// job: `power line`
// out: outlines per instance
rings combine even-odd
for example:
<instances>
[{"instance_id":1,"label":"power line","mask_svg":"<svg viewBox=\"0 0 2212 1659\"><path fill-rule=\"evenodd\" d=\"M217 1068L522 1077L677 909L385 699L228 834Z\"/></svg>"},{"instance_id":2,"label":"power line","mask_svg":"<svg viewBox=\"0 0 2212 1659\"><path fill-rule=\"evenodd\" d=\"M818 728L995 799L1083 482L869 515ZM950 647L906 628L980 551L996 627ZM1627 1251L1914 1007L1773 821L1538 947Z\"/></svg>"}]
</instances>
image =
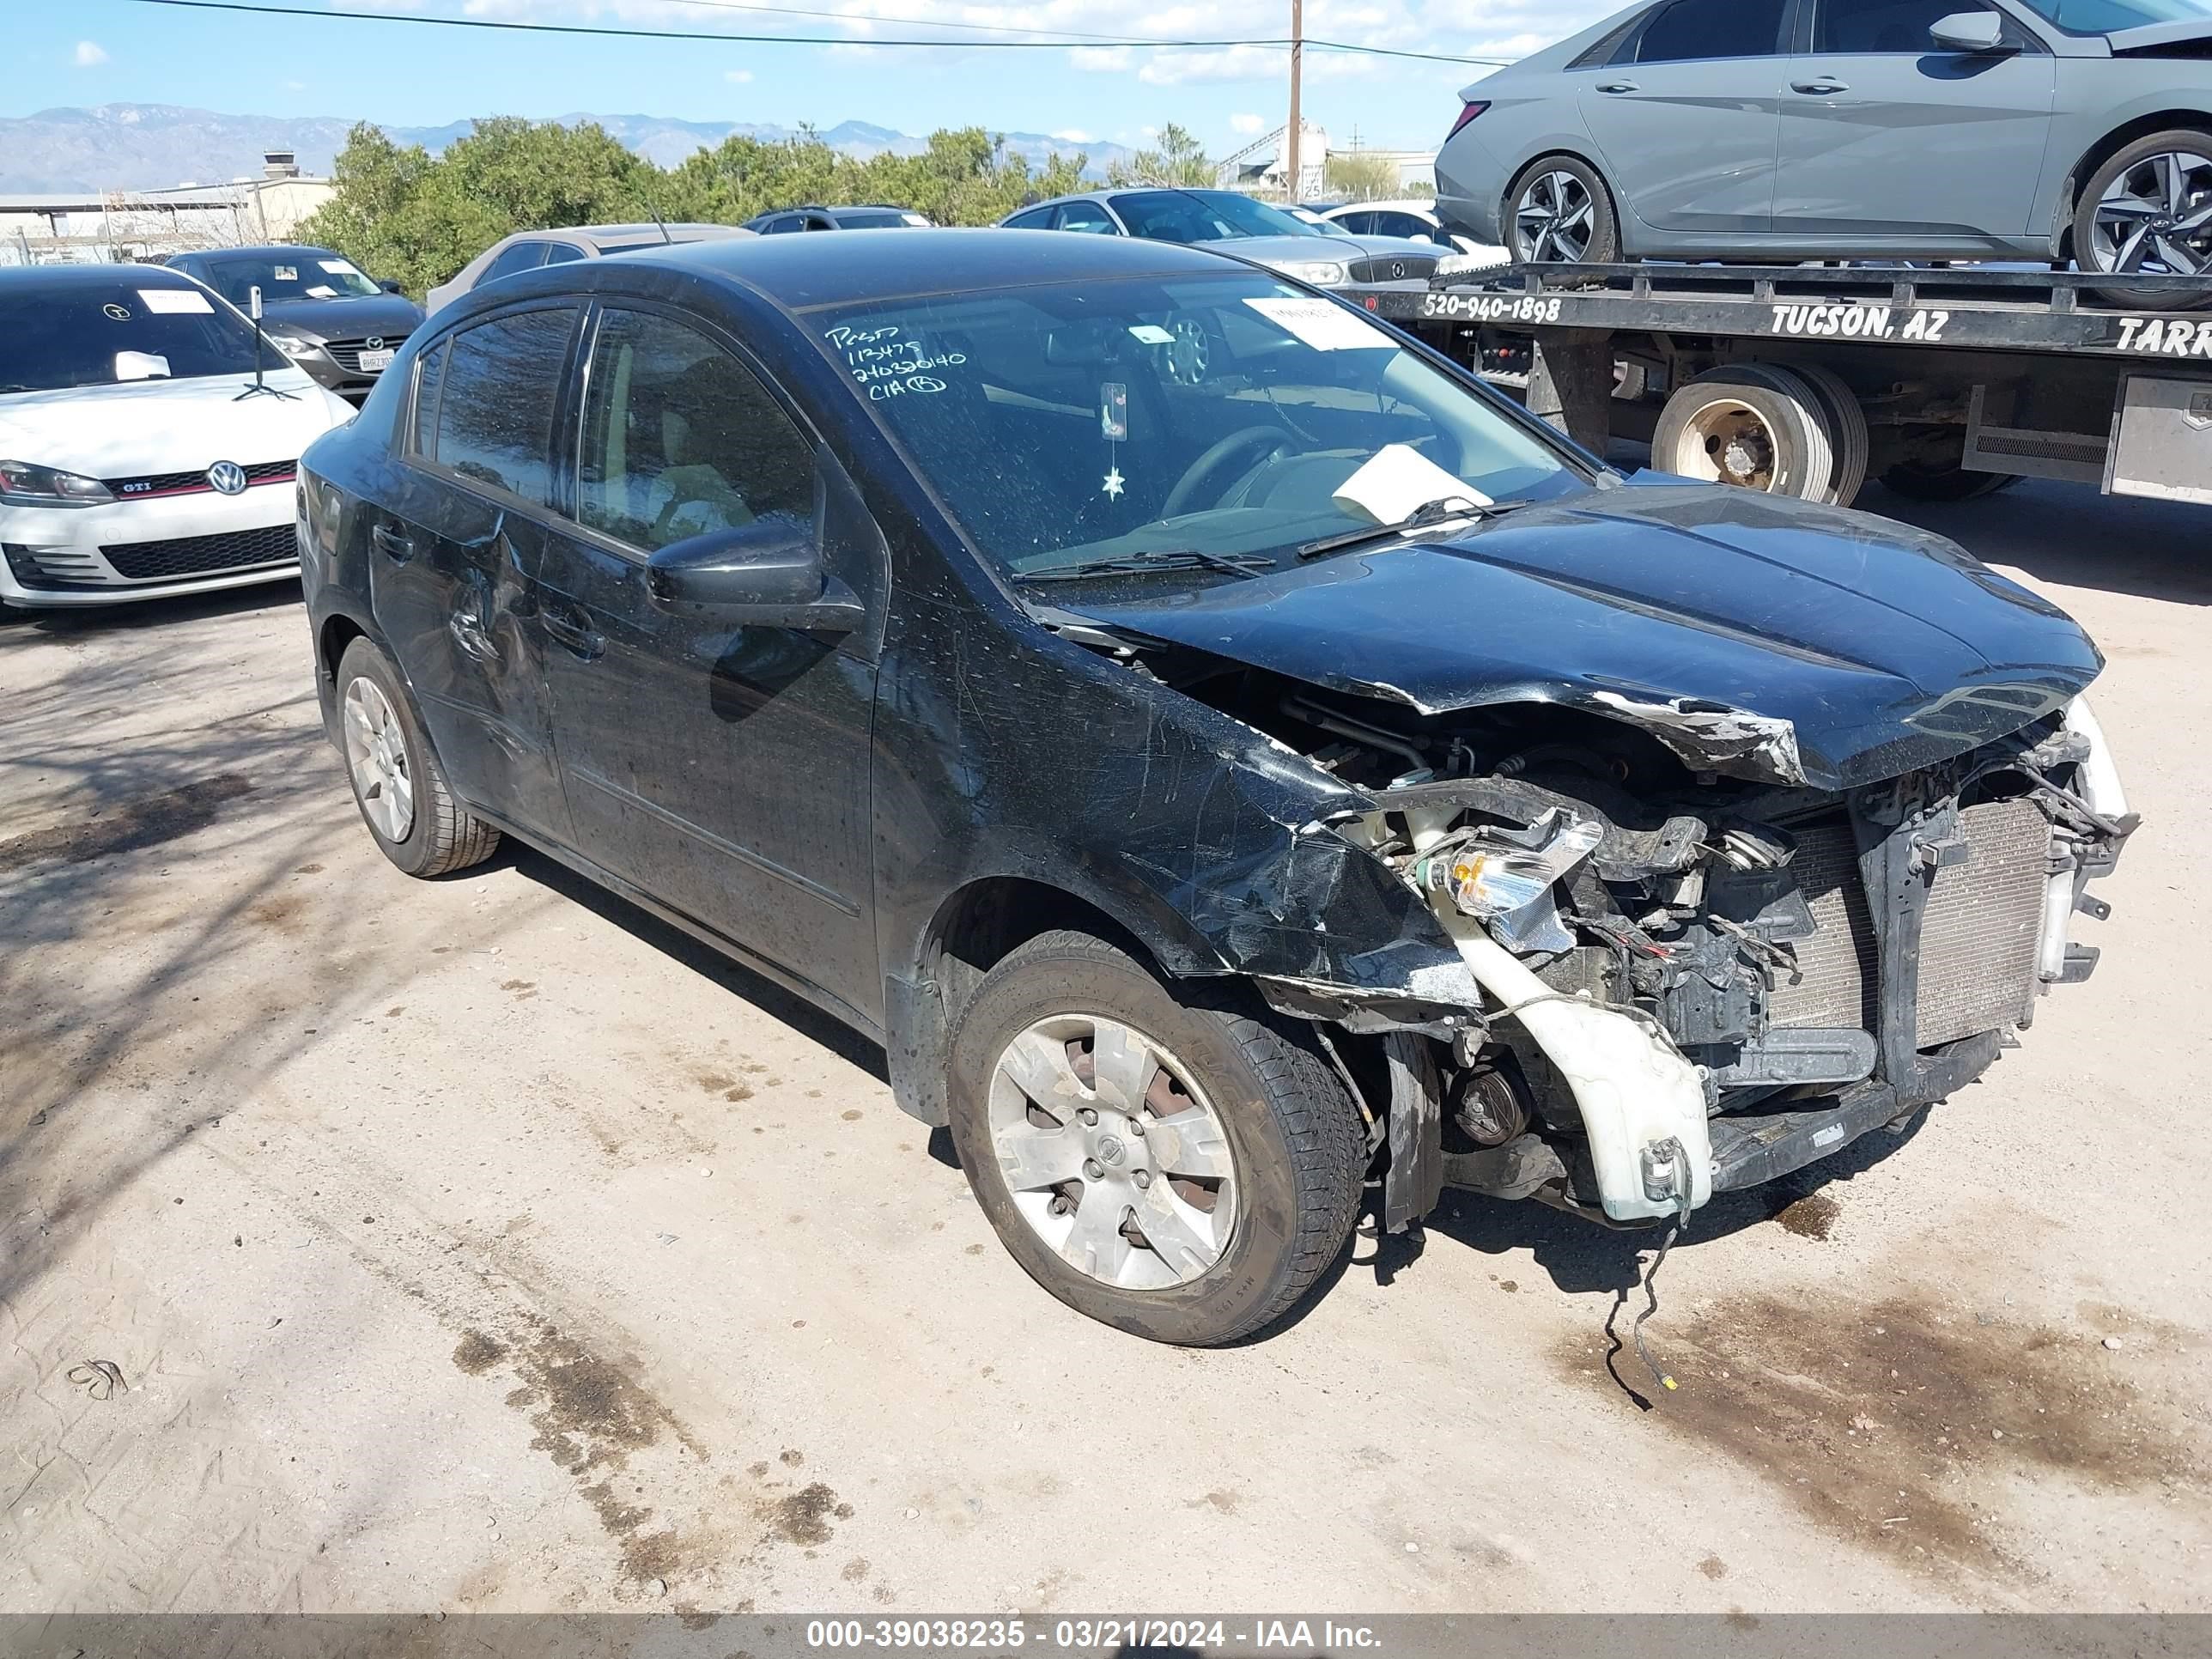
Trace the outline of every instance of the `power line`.
<instances>
[{"instance_id":1,"label":"power line","mask_svg":"<svg viewBox=\"0 0 2212 1659\"><path fill-rule=\"evenodd\" d=\"M662 40L737 44L975 50L1069 50L1067 40L1042 39L958 40L935 39L817 36L612 27L594 25L543 23L380 12L345 12L235 0L126 0L126 3L191 9L363 22L380 22L601 38ZM1081 44L1156 50L1288 49L1288 39L1243 40L1167 39L1110 37ZM1512 61L1309 39L1306 47L1357 55L1496 67ZM744 9L802 16L825 15L796 9L761 6Z\"/></svg>"}]
</instances>

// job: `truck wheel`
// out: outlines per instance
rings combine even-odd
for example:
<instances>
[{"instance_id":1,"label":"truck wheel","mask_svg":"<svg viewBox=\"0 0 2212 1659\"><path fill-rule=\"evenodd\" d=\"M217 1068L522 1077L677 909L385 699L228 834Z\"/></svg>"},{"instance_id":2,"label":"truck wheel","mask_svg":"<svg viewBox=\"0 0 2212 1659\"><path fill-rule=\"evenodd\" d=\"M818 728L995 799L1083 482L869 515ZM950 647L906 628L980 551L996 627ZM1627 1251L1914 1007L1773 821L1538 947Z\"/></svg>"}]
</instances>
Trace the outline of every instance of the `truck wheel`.
<instances>
[{"instance_id":1,"label":"truck wheel","mask_svg":"<svg viewBox=\"0 0 2212 1659\"><path fill-rule=\"evenodd\" d=\"M1571 155L1555 155L1540 158L1522 171L1508 191L1505 231L1516 261L1602 264L1619 260L1621 243L1612 198L1602 179L1586 163Z\"/></svg>"},{"instance_id":2,"label":"truck wheel","mask_svg":"<svg viewBox=\"0 0 2212 1659\"><path fill-rule=\"evenodd\" d=\"M1651 443L1651 464L1657 471L1812 501L1831 500L1838 471L1822 402L1812 386L1792 371L1767 364L1743 363L1712 369L1684 384L1670 396L1657 418Z\"/></svg>"},{"instance_id":3,"label":"truck wheel","mask_svg":"<svg viewBox=\"0 0 2212 1659\"><path fill-rule=\"evenodd\" d=\"M955 1025L949 1048L951 1135L979 1205L1014 1259L1045 1289L1077 1310L1132 1334L1192 1346L1229 1343L1265 1327L1296 1306L1350 1239L1369 1157L1358 1113L1337 1075L1299 1031L1260 1010L1184 998L1122 951L1087 934L1060 930L1024 944L987 974Z\"/></svg>"},{"instance_id":4,"label":"truck wheel","mask_svg":"<svg viewBox=\"0 0 2212 1659\"><path fill-rule=\"evenodd\" d=\"M394 669L381 650L364 636L353 640L340 659L337 678L341 744L349 780L364 822L386 858L405 873L427 879L480 863L498 848L501 832L471 815L453 798Z\"/></svg>"},{"instance_id":5,"label":"truck wheel","mask_svg":"<svg viewBox=\"0 0 2212 1659\"><path fill-rule=\"evenodd\" d=\"M1916 461L1894 464L1882 473L1881 481L1887 489L1910 500L1929 502L1963 501L1983 496L2019 482L2018 475L1970 471L1960 466Z\"/></svg>"},{"instance_id":6,"label":"truck wheel","mask_svg":"<svg viewBox=\"0 0 2212 1659\"><path fill-rule=\"evenodd\" d=\"M1833 472L1826 500L1835 505L1850 506L1863 488L1869 462L1870 434L1863 408L1856 394L1839 375L1820 365L1798 364L1790 370L1812 389L1824 419L1833 456Z\"/></svg>"},{"instance_id":7,"label":"truck wheel","mask_svg":"<svg viewBox=\"0 0 2212 1659\"><path fill-rule=\"evenodd\" d=\"M2173 129L2148 135L2119 149L2093 173L2076 198L2071 244L2081 269L2102 272L2212 276L2212 131ZM2117 285L2098 290L2100 297L2114 306L2161 310L2196 309L2212 305L2212 291L2180 295Z\"/></svg>"}]
</instances>

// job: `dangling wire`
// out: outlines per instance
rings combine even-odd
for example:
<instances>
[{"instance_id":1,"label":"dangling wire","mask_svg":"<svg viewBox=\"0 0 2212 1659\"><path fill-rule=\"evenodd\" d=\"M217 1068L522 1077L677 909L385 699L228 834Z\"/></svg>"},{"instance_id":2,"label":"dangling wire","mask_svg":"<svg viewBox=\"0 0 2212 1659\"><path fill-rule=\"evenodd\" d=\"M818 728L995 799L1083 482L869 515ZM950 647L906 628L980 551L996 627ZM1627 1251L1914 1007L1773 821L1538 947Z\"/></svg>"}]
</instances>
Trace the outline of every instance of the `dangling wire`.
<instances>
[{"instance_id":1,"label":"dangling wire","mask_svg":"<svg viewBox=\"0 0 2212 1659\"><path fill-rule=\"evenodd\" d=\"M1685 1223L1680 1218L1670 1224L1662 1243L1644 1278L1643 1287L1647 1297L1647 1308L1632 1321L1632 1340L1638 1353L1662 1389L1674 1392L1679 1387L1674 1376L1662 1370L1645 1343L1643 1327L1659 1310L1655 1283L1657 1273Z\"/></svg>"}]
</instances>

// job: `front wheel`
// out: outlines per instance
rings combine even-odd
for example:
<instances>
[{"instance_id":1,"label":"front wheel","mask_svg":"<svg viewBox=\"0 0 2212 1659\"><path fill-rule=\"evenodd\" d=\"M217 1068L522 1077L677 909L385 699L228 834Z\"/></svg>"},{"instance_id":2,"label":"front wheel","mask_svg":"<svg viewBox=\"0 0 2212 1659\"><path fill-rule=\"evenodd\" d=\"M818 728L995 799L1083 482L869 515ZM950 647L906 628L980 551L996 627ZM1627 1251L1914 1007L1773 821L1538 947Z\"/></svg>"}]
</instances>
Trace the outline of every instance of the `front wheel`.
<instances>
[{"instance_id":1,"label":"front wheel","mask_svg":"<svg viewBox=\"0 0 2212 1659\"><path fill-rule=\"evenodd\" d=\"M2212 279L2212 131L2176 128L2148 135L2119 149L2093 173L2077 198L2071 239L2077 263L2083 270L2128 275L2188 276ZM2117 285L2099 289L2100 296L2113 305L2148 309L2193 309L2212 305L2212 286L2201 294L2160 292L2155 289Z\"/></svg>"},{"instance_id":2,"label":"front wheel","mask_svg":"<svg viewBox=\"0 0 2212 1659\"><path fill-rule=\"evenodd\" d=\"M1263 1328L1296 1306L1350 1240L1368 1156L1357 1112L1341 1081L1300 1031L1259 1011L1189 1002L1126 953L1089 934L1055 931L1023 945L988 973L957 1022L950 1047L951 1134L977 1200L1006 1248L1042 1286L1077 1310L1136 1336L1194 1346L1229 1343Z\"/></svg>"}]
</instances>

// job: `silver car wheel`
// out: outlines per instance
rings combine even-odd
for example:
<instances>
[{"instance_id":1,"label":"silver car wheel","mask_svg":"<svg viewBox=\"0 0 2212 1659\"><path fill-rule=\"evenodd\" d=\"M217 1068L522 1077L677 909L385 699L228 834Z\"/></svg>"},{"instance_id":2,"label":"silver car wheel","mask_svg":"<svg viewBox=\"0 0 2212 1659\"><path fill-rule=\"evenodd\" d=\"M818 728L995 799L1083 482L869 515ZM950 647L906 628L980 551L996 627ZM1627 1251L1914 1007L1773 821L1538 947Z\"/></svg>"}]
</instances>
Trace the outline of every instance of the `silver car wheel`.
<instances>
[{"instance_id":1,"label":"silver car wheel","mask_svg":"<svg viewBox=\"0 0 2212 1659\"><path fill-rule=\"evenodd\" d=\"M1536 175L1524 186L1514 213L1513 234L1516 256L1526 261L1579 262L1586 256L1594 230L1595 205L1583 182L1565 170L1552 170Z\"/></svg>"},{"instance_id":2,"label":"silver car wheel","mask_svg":"<svg viewBox=\"0 0 2212 1659\"><path fill-rule=\"evenodd\" d=\"M343 713L345 754L351 779L365 814L385 840L396 843L405 840L414 823L414 787L409 769L406 739L392 704L374 681L357 676L345 688Z\"/></svg>"},{"instance_id":3,"label":"silver car wheel","mask_svg":"<svg viewBox=\"0 0 2212 1659\"><path fill-rule=\"evenodd\" d=\"M1237 1170L1223 1121L1184 1067L1163 1045L1128 1024L1098 1016L1067 1013L1036 1022L1007 1044L994 1068L988 1100L988 1122L998 1167L1018 1212L1044 1243L1079 1273L1119 1289L1164 1290L1198 1278L1218 1263L1235 1230Z\"/></svg>"},{"instance_id":4,"label":"silver car wheel","mask_svg":"<svg viewBox=\"0 0 2212 1659\"><path fill-rule=\"evenodd\" d=\"M2095 209L2088 263L2097 270L2120 273L2201 275L2212 269L2212 158L2192 152L2163 152L2142 157L2112 179Z\"/></svg>"}]
</instances>

